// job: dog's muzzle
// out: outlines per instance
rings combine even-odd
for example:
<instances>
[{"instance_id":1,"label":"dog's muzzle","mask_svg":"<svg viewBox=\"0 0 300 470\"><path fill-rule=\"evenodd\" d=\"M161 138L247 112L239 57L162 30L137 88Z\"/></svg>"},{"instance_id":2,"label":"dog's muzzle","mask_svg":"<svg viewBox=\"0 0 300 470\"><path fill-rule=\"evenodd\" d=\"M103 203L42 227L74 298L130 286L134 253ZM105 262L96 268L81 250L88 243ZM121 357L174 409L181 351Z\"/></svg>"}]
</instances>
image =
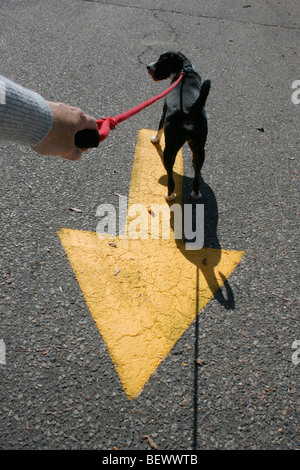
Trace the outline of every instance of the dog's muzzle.
<instances>
[{"instance_id":1,"label":"dog's muzzle","mask_svg":"<svg viewBox=\"0 0 300 470\"><path fill-rule=\"evenodd\" d=\"M147 69L149 74L152 78L152 79L156 81L155 74L155 63L150 63L152 64L147 65Z\"/></svg>"}]
</instances>

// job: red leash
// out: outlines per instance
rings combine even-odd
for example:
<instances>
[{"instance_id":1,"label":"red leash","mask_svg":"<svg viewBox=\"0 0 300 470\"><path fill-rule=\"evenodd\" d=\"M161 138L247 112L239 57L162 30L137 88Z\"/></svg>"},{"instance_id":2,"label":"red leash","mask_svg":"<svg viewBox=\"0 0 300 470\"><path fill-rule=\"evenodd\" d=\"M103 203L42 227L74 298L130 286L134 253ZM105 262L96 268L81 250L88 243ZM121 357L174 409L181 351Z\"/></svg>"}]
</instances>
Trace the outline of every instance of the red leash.
<instances>
[{"instance_id":1,"label":"red leash","mask_svg":"<svg viewBox=\"0 0 300 470\"><path fill-rule=\"evenodd\" d=\"M99 143L107 138L111 130L115 128L119 123L124 121L128 119L142 110L151 105L165 96L173 89L176 87L183 77L184 73L182 70L179 77L169 88L162 92L158 95L150 99L123 113L113 117L105 117L97 120L98 131L92 130L87 130L80 131L76 134L75 139L75 144L78 148L82 148L97 147Z\"/></svg>"}]
</instances>

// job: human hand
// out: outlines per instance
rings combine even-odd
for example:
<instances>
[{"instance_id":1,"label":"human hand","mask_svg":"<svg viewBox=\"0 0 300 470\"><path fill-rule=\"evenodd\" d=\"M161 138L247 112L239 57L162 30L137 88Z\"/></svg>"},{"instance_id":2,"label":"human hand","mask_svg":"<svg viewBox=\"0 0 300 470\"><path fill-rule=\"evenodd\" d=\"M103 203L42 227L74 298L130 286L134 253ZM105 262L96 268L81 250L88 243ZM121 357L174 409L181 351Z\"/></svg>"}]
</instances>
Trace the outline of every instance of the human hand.
<instances>
[{"instance_id":1,"label":"human hand","mask_svg":"<svg viewBox=\"0 0 300 470\"><path fill-rule=\"evenodd\" d=\"M52 115L52 126L50 131L44 139L35 146L31 147L34 151L42 155L60 156L69 160L75 161L80 159L83 151L88 149L80 149L75 146L75 135L78 131L86 129L97 129L97 123L96 119L84 113L80 108L76 108L62 103L48 102Z\"/></svg>"}]
</instances>

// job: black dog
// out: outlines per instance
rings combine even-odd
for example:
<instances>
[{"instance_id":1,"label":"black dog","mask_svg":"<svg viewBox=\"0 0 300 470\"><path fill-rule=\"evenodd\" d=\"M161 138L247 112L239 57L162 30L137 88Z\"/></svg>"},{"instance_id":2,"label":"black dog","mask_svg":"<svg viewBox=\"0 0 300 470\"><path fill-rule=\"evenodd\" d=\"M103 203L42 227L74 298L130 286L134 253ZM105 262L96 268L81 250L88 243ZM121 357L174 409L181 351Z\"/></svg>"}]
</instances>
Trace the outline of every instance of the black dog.
<instances>
[{"instance_id":1,"label":"black dog","mask_svg":"<svg viewBox=\"0 0 300 470\"><path fill-rule=\"evenodd\" d=\"M177 80L181 71L184 70L184 76L181 81L166 97L157 135L151 139L153 143L158 143L164 130L165 138L165 148L163 157L164 165L168 175L168 194L166 194L166 198L169 202L175 198L174 190L175 186L173 175L173 168L177 153L186 141L192 150L194 172L194 176L191 195L194 199L198 199L202 196L199 190L199 182L200 172L204 162L205 156L205 146L207 135L207 119L204 107L210 88L210 80L206 80L202 83L200 75L196 72L191 63L182 53L168 52L161 55L158 61L147 65L148 72L155 81L163 80L171 77L173 82Z\"/></svg>"}]
</instances>

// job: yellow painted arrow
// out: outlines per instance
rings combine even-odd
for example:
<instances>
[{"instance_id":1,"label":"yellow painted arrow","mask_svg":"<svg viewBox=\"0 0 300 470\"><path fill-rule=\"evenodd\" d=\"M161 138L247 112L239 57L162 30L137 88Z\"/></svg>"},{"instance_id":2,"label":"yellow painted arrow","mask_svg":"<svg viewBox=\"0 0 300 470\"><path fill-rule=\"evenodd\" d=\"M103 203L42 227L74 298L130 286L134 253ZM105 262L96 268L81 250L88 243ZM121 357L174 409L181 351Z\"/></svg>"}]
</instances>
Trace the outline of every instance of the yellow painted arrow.
<instances>
[{"instance_id":1,"label":"yellow painted arrow","mask_svg":"<svg viewBox=\"0 0 300 470\"><path fill-rule=\"evenodd\" d=\"M114 237L113 244L110 236L90 232L66 229L61 229L58 234L74 271L91 313L106 344L125 391L129 399L133 399L139 393L152 374L195 318L197 314L209 301L240 262L244 252L205 248L194 251L187 250L182 239L175 239L171 221L170 237L153 239L153 221L158 215L152 207L169 207L164 198L166 180L164 168L160 159L161 151L150 142L153 131L139 130L128 202L127 222L123 236ZM174 169L177 194L176 202L181 204L183 165L182 153L179 152ZM136 216L138 207L148 209L148 223ZM137 233L137 225L139 225L139 239L132 239ZM160 234L164 233L161 221Z\"/></svg>"}]
</instances>

